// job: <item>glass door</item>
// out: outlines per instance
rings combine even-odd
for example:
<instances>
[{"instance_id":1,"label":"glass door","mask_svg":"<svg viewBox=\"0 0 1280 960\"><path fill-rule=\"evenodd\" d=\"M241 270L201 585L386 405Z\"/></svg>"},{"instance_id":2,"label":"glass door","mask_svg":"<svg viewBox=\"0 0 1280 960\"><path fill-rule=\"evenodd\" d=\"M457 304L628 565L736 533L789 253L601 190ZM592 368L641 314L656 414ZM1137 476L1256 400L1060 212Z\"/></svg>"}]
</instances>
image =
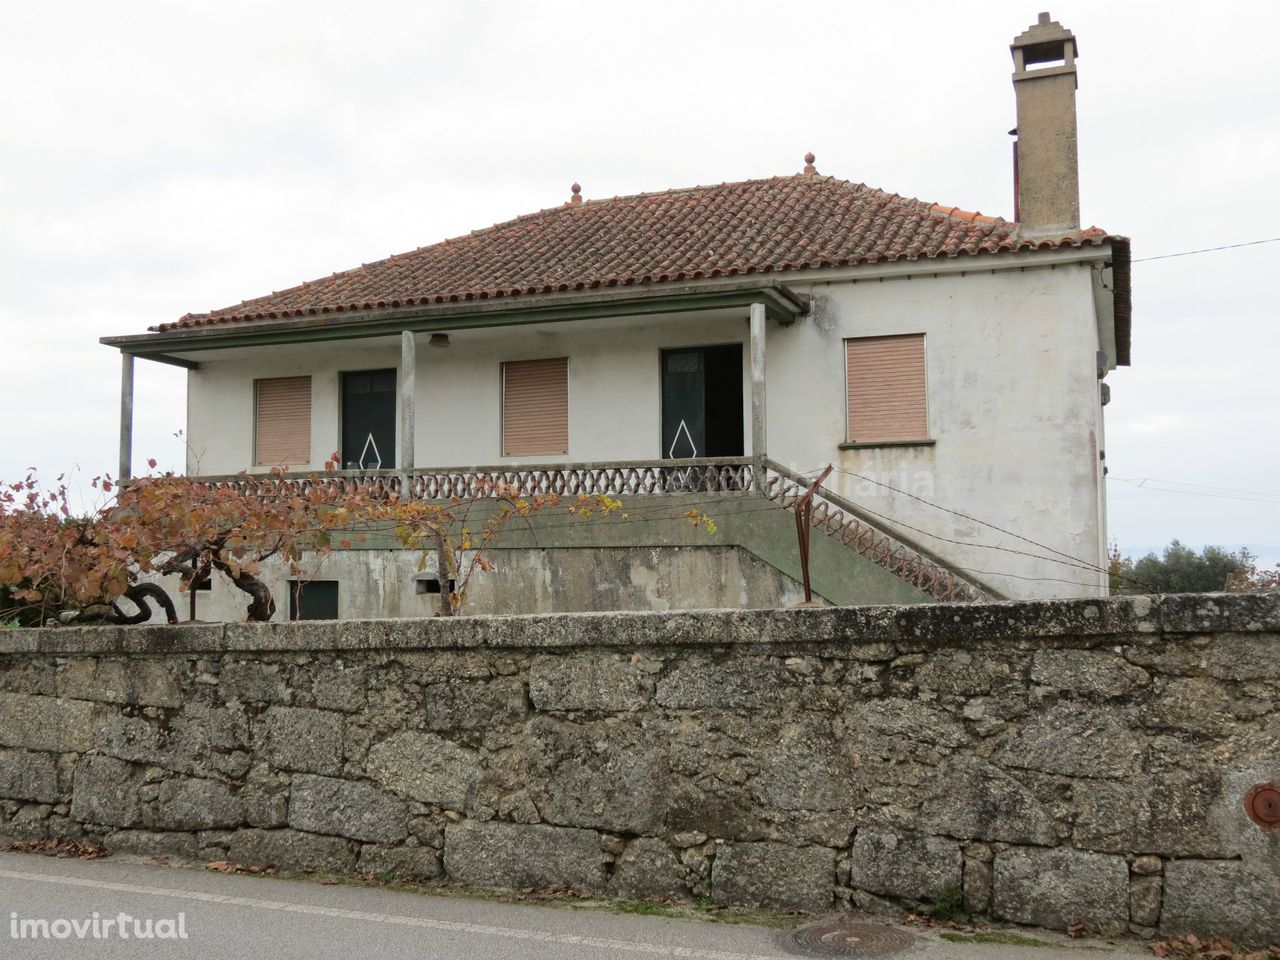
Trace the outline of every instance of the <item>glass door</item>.
<instances>
[{"instance_id":1,"label":"glass door","mask_svg":"<svg viewBox=\"0 0 1280 960\"><path fill-rule=\"evenodd\" d=\"M342 408L341 464L344 469L356 470L394 469L396 465L396 404L397 370L393 369L345 372L341 376Z\"/></svg>"},{"instance_id":2,"label":"glass door","mask_svg":"<svg viewBox=\"0 0 1280 960\"><path fill-rule=\"evenodd\" d=\"M739 457L744 451L743 351L740 342L714 346L667 350L662 353L662 409L661 413L662 459L683 459L699 457Z\"/></svg>"},{"instance_id":3,"label":"glass door","mask_svg":"<svg viewBox=\"0 0 1280 960\"><path fill-rule=\"evenodd\" d=\"M662 355L662 457L666 459L684 459L705 456L705 351L701 348L664 351Z\"/></svg>"}]
</instances>

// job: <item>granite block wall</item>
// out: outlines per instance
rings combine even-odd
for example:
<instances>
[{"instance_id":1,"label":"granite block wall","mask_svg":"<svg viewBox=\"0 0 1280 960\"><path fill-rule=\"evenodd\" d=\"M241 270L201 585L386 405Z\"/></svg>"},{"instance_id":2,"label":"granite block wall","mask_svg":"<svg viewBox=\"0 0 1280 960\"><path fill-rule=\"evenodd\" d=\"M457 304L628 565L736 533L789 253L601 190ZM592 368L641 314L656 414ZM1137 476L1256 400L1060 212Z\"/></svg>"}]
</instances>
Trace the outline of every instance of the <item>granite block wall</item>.
<instances>
[{"instance_id":1,"label":"granite block wall","mask_svg":"<svg viewBox=\"0 0 1280 960\"><path fill-rule=\"evenodd\" d=\"M919 904L957 891L976 915L1060 929L1080 920L1097 932L1223 933L1250 940L1280 940L1280 830L1264 831L1246 816L1243 800L1251 786L1280 779L1280 597L1189 595L1151 598L989 604L117 628L66 628L0 632L0 839L88 838L117 851L341 874L377 874L515 888L566 885L606 897L691 899L814 912Z\"/></svg>"}]
</instances>

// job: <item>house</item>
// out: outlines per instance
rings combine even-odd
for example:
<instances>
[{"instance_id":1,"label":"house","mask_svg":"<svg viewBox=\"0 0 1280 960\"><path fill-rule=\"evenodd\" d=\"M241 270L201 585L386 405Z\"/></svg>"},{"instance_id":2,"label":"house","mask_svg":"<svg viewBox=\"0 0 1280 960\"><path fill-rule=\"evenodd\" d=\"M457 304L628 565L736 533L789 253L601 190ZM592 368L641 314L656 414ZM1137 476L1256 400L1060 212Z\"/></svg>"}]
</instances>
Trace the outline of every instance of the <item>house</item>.
<instances>
[{"instance_id":1,"label":"house","mask_svg":"<svg viewBox=\"0 0 1280 960\"><path fill-rule=\"evenodd\" d=\"M1129 241L1080 222L1076 148L1076 40L1046 14L1012 43L1017 111L1013 221L912 199L819 172L812 153L794 175L598 200L584 198L578 184L559 206L210 313L190 314L141 334L102 339L123 354L121 477L131 470L132 371L136 357L187 368L190 474L265 474L276 465L312 472L336 449L345 467L416 497L446 497L480 476L501 474L531 489L613 492L632 507L653 502L702 503L722 529L711 541L650 507L646 521L544 531L511 542L507 568L476 601L479 611L785 603L798 598L794 504L822 467L834 467L814 496L813 576L817 594L835 603L1099 595L1107 592L1104 417L1107 372L1130 361ZM427 613L424 578L396 551L368 549L329 558L307 616Z\"/></svg>"}]
</instances>

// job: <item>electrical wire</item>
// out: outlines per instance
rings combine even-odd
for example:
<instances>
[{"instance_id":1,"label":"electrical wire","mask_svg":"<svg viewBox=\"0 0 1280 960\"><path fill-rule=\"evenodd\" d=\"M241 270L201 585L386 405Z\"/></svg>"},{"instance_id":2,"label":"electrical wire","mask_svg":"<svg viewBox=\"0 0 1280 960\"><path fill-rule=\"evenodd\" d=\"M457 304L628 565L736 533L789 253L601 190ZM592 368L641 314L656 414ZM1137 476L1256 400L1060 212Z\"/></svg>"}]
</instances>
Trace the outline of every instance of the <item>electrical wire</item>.
<instances>
[{"instance_id":1,"label":"electrical wire","mask_svg":"<svg viewBox=\"0 0 1280 960\"><path fill-rule=\"evenodd\" d=\"M835 466L837 472L880 486L936 509L984 526L1047 551L1066 560L1040 557L1051 562L1063 563L1097 572L1110 573L1108 569L1089 561L1085 561L1050 546L1007 529L953 509L941 505L878 480L856 473ZM966 546L989 546L993 549L1006 549L983 544L952 541ZM888 522L907 526L888 517L881 517ZM1026 556L1038 556L1028 552Z\"/></svg>"},{"instance_id":2,"label":"electrical wire","mask_svg":"<svg viewBox=\"0 0 1280 960\"><path fill-rule=\"evenodd\" d=\"M1027 581L1055 582L1095 589L1099 584L1052 577L1034 577L1004 572L973 569L946 561L944 565L953 570L974 575L1003 577ZM1062 562L1037 554L989 545L949 539L897 521L859 505L862 510L875 517L933 538L962 546L979 546L1052 562ZM658 515L633 516L637 510L625 511L622 517L609 519L610 523L658 522L670 520L686 519L687 512ZM759 505L736 510L730 516L735 517L757 512L789 509L774 501L769 500ZM536 528L541 529L564 526L582 522L571 518L556 519L544 517L535 518ZM1108 572L1100 568L1080 567L1088 572ZM722 497L700 502L723 503Z\"/></svg>"},{"instance_id":3,"label":"electrical wire","mask_svg":"<svg viewBox=\"0 0 1280 960\"><path fill-rule=\"evenodd\" d=\"M1272 243L1280 242L1280 237L1276 237L1199 249L1150 257L1138 258L1130 261L1134 263L1155 261L1234 249Z\"/></svg>"},{"instance_id":4,"label":"electrical wire","mask_svg":"<svg viewBox=\"0 0 1280 960\"><path fill-rule=\"evenodd\" d=\"M859 504L859 509L889 524L904 528L939 541L967 547L978 547L1070 566L1092 573L1111 574L1108 569L1081 561L1068 563L1055 558L1007 547L948 538L884 515ZM946 560L945 565L957 571L985 576L997 576L1028 581L1055 582L1096 589L1098 584L1053 577L1037 577L967 568ZM610 519L610 523L657 522L687 518L688 511L667 514L660 511L672 509L672 505L656 505L660 513L654 514L646 513L643 508L624 510L622 518ZM750 513L787 508L773 501L767 501L761 505L735 510L731 516L735 517ZM539 518L539 528L566 526L580 521L568 517L561 520ZM684 501L679 506L710 503L724 503L723 495L695 501ZM809 471L799 472L798 476L808 476L820 472L826 466ZM1145 588L1150 585L1136 581L1130 581Z\"/></svg>"},{"instance_id":5,"label":"electrical wire","mask_svg":"<svg viewBox=\"0 0 1280 960\"><path fill-rule=\"evenodd\" d=\"M859 503L858 508L892 526L904 528L939 541L961 546L983 548L1072 567L1088 572L1112 575L1108 568L1072 557L1053 548L1004 529L904 492L885 484L880 484L901 493L913 497L933 507L977 522L1066 558L1066 560L1003 546L949 538L874 511ZM623 509L624 516L610 521L614 523L644 522L683 519L687 517L687 509L671 515L661 512L672 509L672 505L653 505L659 512L655 514L646 512L644 508ZM1053 581L1091 587L1097 585L1058 578L1037 578L968 569L947 561L946 565L958 570L985 575L1006 576L1016 579ZM703 499L683 501L678 507L724 503L723 495ZM734 511L734 516L772 509L786 509L770 501L763 505ZM538 527L556 527L578 522L570 517L562 521L543 520ZM798 476L807 477L815 475L825 469L825 465L811 470L798 472ZM879 482L837 467L837 472L875 483ZM1116 574L1122 578L1146 589L1150 585Z\"/></svg>"},{"instance_id":6,"label":"electrical wire","mask_svg":"<svg viewBox=\"0 0 1280 960\"><path fill-rule=\"evenodd\" d=\"M1165 483L1178 486L1183 486L1237 493L1259 496L1280 498L1280 493L1245 490L1234 488L1219 487L1211 485L1190 483L1181 481L1173 481L1157 478L1141 478L1139 482L1154 482Z\"/></svg>"},{"instance_id":7,"label":"electrical wire","mask_svg":"<svg viewBox=\"0 0 1280 960\"><path fill-rule=\"evenodd\" d=\"M1139 480L1116 477L1115 479L1144 491L1192 495L1217 499L1246 502L1280 504L1280 494L1259 493L1255 496L1228 496L1220 493L1216 494L1195 490L1185 490L1169 489L1153 486L1146 486L1147 483L1169 483L1174 484L1178 482L1158 480L1153 478L1144 478ZM1208 488L1226 490L1231 488ZM1244 494L1250 491L1237 491Z\"/></svg>"},{"instance_id":8,"label":"electrical wire","mask_svg":"<svg viewBox=\"0 0 1280 960\"><path fill-rule=\"evenodd\" d=\"M858 505L861 510L888 523L905 528L940 541L967 547L978 547L1076 567L1088 572L1109 573L1105 568L1083 562L1071 563L1029 552L1002 546L948 538L911 525L872 510L862 505Z\"/></svg>"}]
</instances>

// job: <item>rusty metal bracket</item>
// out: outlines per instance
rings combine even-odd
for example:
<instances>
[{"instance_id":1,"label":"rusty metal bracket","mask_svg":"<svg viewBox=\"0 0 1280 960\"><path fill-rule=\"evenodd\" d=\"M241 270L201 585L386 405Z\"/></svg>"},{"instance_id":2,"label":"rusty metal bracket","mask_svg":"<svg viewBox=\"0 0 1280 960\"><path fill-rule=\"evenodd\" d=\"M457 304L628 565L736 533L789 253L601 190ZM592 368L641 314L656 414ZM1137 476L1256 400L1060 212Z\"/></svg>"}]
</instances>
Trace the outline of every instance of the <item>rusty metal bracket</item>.
<instances>
[{"instance_id":1,"label":"rusty metal bracket","mask_svg":"<svg viewBox=\"0 0 1280 960\"><path fill-rule=\"evenodd\" d=\"M818 476L793 506L795 516L803 585L806 605L813 603L809 565L809 548L813 495L835 468L830 463Z\"/></svg>"}]
</instances>

